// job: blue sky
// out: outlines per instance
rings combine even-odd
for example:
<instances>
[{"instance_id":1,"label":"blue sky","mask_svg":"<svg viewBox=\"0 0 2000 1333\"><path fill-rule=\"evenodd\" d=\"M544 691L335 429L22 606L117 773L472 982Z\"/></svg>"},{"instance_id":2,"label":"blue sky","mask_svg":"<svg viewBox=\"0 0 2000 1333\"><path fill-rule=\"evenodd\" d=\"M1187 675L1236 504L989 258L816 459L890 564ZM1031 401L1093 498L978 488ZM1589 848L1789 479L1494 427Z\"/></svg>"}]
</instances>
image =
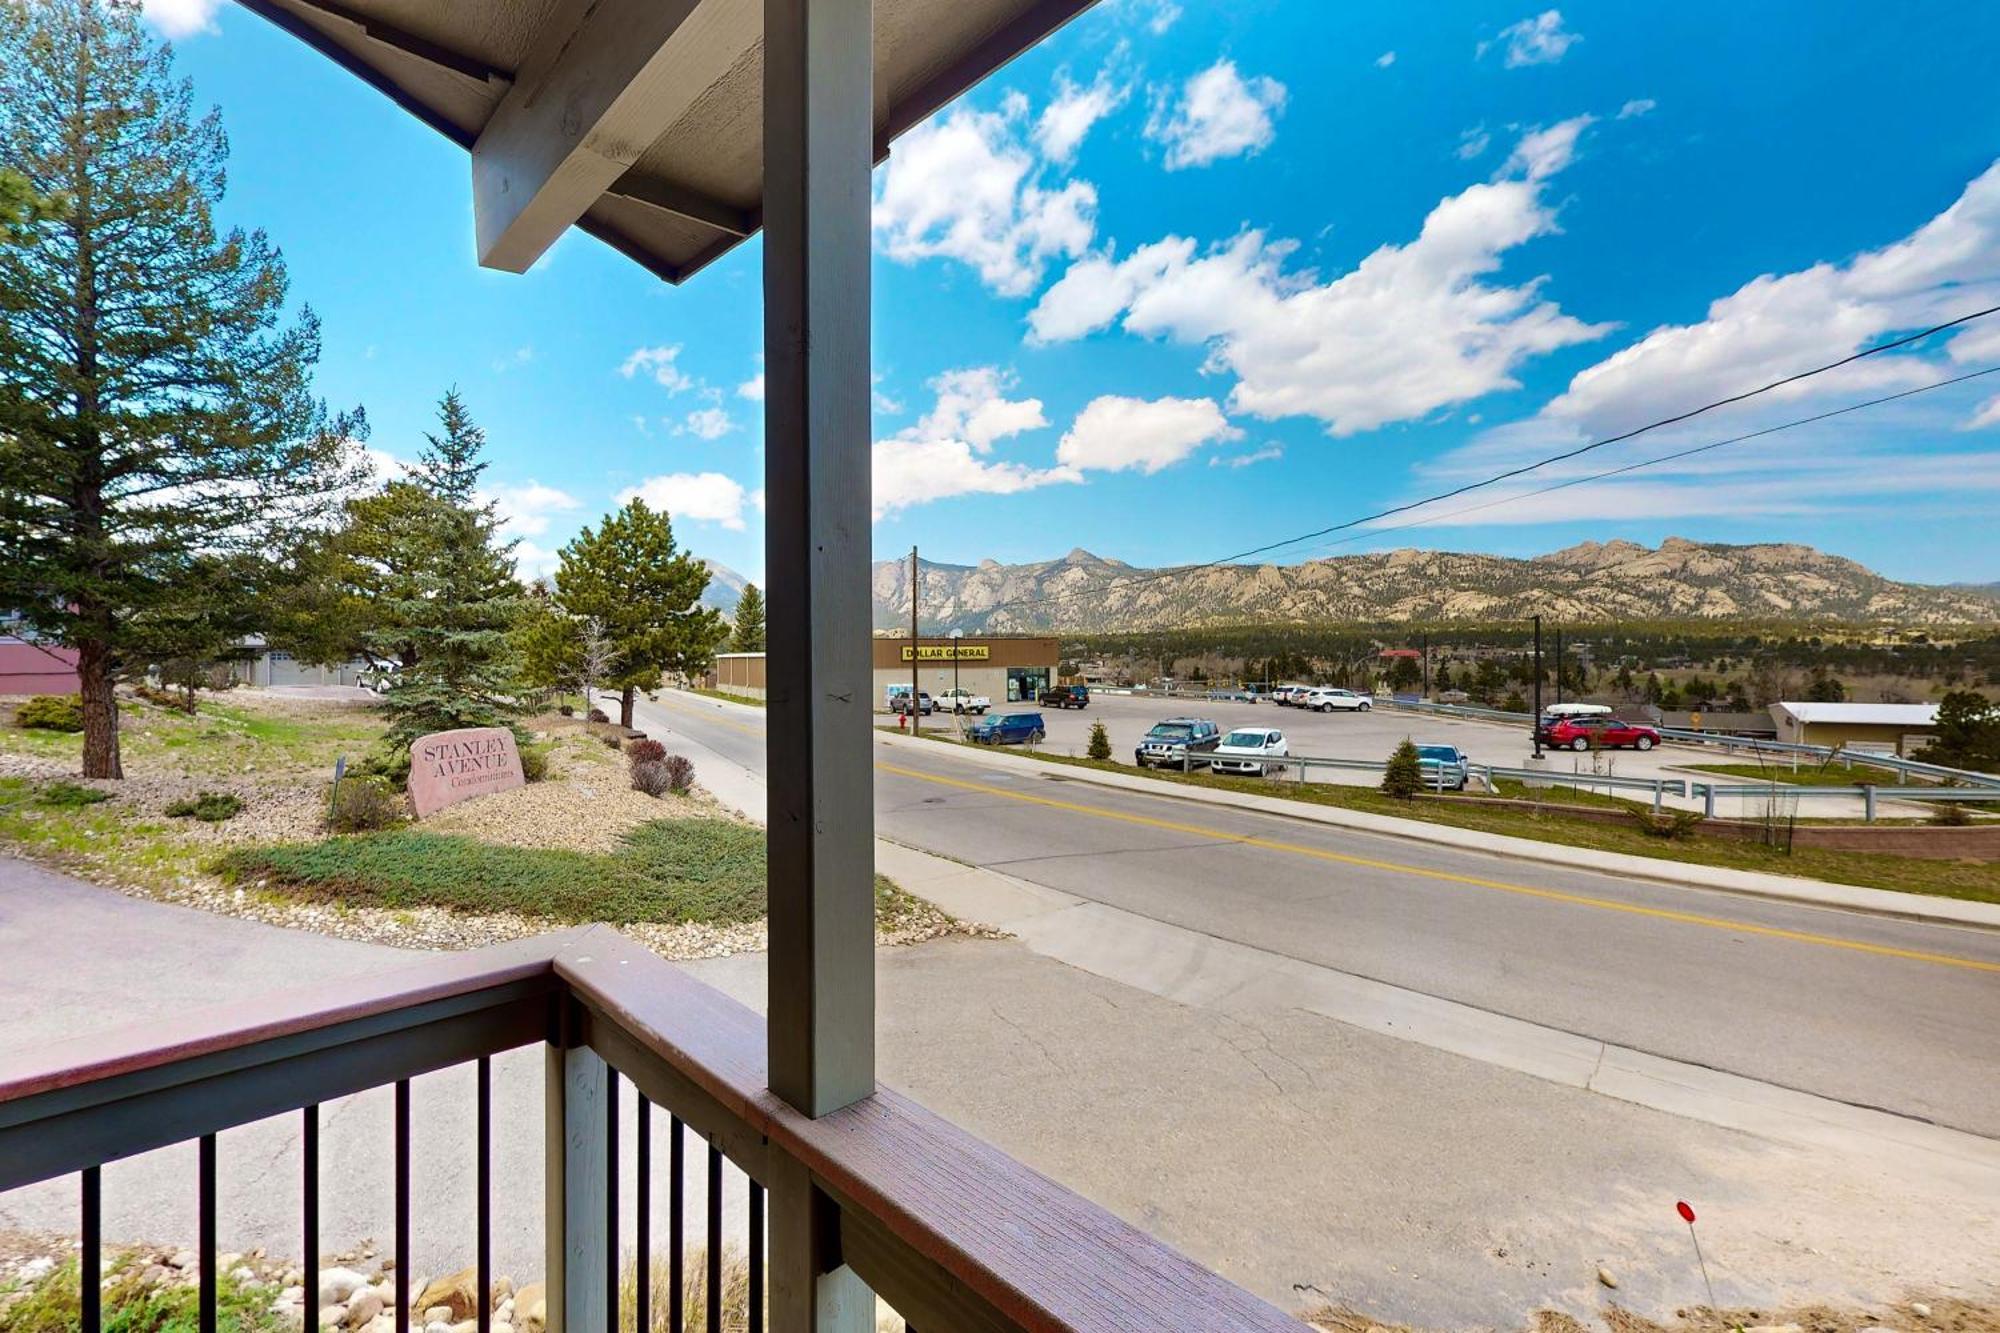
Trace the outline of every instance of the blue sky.
<instances>
[{"instance_id":1,"label":"blue sky","mask_svg":"<svg viewBox=\"0 0 2000 1333\"><path fill-rule=\"evenodd\" d=\"M1991 96L2000 14L1979 6L1510 4L1334 5L1322 0L1108 0L903 139L876 178L876 552L960 562L1053 558L1078 545L1141 565L1199 560L1369 513L1796 371L2000 300L2000 102ZM525 277L475 267L467 159L388 101L244 11L209 0L152 0L202 103L220 104L233 145L226 219L268 229L325 328L320 390L334 405L365 405L382 455L412 457L437 395L456 383L492 439L491 481L530 567L633 490L669 507L684 543L756 578L762 573L759 246L754 241L676 290L584 236L567 236ZM2000 375L1630 475L1533 496L1540 487L2000 363L1998 317L1498 490L1279 552L1278 560L1410 544L1528 555L1587 539L1800 540L1912 580L2000 580Z\"/></svg>"}]
</instances>

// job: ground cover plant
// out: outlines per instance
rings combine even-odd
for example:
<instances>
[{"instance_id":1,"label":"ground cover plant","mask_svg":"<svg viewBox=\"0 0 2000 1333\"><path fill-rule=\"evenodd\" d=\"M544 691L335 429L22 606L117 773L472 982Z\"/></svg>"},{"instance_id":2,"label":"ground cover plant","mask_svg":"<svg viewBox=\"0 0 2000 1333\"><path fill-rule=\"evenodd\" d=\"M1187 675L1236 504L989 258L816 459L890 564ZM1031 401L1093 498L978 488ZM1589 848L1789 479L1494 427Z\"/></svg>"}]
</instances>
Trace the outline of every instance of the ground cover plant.
<instances>
[{"instance_id":1,"label":"ground cover plant","mask_svg":"<svg viewBox=\"0 0 2000 1333\"><path fill-rule=\"evenodd\" d=\"M513 913L565 922L732 924L760 920L766 913L764 830L731 820L695 817L656 820L632 830L616 853L502 846L414 828L328 839L318 843L239 849L225 854L216 867L226 879L309 901L392 908L439 907L463 913ZM876 882L878 921L887 926L907 908L907 896L879 875Z\"/></svg>"}]
</instances>

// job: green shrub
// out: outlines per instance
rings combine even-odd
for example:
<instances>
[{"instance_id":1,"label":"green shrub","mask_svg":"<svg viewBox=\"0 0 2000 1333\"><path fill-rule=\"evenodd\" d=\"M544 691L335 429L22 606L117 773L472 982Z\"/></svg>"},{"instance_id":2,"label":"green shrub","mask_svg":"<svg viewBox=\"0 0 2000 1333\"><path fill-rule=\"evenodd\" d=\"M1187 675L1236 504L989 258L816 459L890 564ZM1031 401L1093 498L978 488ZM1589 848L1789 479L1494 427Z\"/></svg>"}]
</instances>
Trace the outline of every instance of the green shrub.
<instances>
[{"instance_id":1,"label":"green shrub","mask_svg":"<svg viewBox=\"0 0 2000 1333\"><path fill-rule=\"evenodd\" d=\"M1972 823L1972 815L1967 805L1959 802L1939 802L1933 805L1929 813L1929 822L1934 825L1948 827L1963 827Z\"/></svg>"},{"instance_id":2,"label":"green shrub","mask_svg":"<svg viewBox=\"0 0 2000 1333\"><path fill-rule=\"evenodd\" d=\"M204 822L217 823L225 821L240 813L243 807L243 801L235 794L224 792L203 792L195 797L182 799L167 806L164 811L168 816L178 818L193 818Z\"/></svg>"},{"instance_id":3,"label":"green shrub","mask_svg":"<svg viewBox=\"0 0 2000 1333\"><path fill-rule=\"evenodd\" d=\"M31 697L16 708L15 721L19 728L74 733L83 731L83 720L80 694L65 695L39 695Z\"/></svg>"},{"instance_id":4,"label":"green shrub","mask_svg":"<svg viewBox=\"0 0 2000 1333\"><path fill-rule=\"evenodd\" d=\"M363 757L355 766L354 772L367 776L379 777L398 790L406 789L411 765L411 751L406 745L387 749L377 750Z\"/></svg>"},{"instance_id":5,"label":"green shrub","mask_svg":"<svg viewBox=\"0 0 2000 1333\"><path fill-rule=\"evenodd\" d=\"M407 814L406 800L385 777L365 774L360 776L350 776L334 784L326 826L335 833L357 833L389 829L404 822Z\"/></svg>"},{"instance_id":6,"label":"green shrub","mask_svg":"<svg viewBox=\"0 0 2000 1333\"><path fill-rule=\"evenodd\" d=\"M1094 760L1104 761L1112 759L1112 748L1105 724L1100 720L1093 723L1089 734L1087 756Z\"/></svg>"},{"instance_id":7,"label":"green shrub","mask_svg":"<svg viewBox=\"0 0 2000 1333\"><path fill-rule=\"evenodd\" d=\"M43 787L37 797L37 803L47 807L67 809L78 809L111 799L111 793L65 780L60 780Z\"/></svg>"},{"instance_id":8,"label":"green shrub","mask_svg":"<svg viewBox=\"0 0 2000 1333\"><path fill-rule=\"evenodd\" d=\"M1394 750L1387 763L1380 788L1385 794L1402 799L1412 799L1423 788L1423 776L1419 753L1411 740L1406 737Z\"/></svg>"},{"instance_id":9,"label":"green shrub","mask_svg":"<svg viewBox=\"0 0 2000 1333\"><path fill-rule=\"evenodd\" d=\"M524 780L530 784L546 780L549 764L549 754L547 746L525 746L518 749Z\"/></svg>"},{"instance_id":10,"label":"green shrub","mask_svg":"<svg viewBox=\"0 0 2000 1333\"><path fill-rule=\"evenodd\" d=\"M107 1333L191 1333L200 1326L199 1291L194 1285L152 1285L143 1281L139 1271L128 1262L114 1265L102 1292L102 1324ZM78 1262L70 1259L22 1293L0 1318L0 1329L8 1333L72 1333L82 1327ZM225 1333L280 1333L288 1327L286 1320L271 1310L272 1289L241 1284L224 1272L217 1275L217 1327Z\"/></svg>"},{"instance_id":11,"label":"green shrub","mask_svg":"<svg viewBox=\"0 0 2000 1333\"><path fill-rule=\"evenodd\" d=\"M1704 817L1702 812L1690 810L1663 810L1657 813L1649 809L1633 809L1630 814L1643 832L1655 837L1672 841L1683 841L1693 837Z\"/></svg>"}]
</instances>

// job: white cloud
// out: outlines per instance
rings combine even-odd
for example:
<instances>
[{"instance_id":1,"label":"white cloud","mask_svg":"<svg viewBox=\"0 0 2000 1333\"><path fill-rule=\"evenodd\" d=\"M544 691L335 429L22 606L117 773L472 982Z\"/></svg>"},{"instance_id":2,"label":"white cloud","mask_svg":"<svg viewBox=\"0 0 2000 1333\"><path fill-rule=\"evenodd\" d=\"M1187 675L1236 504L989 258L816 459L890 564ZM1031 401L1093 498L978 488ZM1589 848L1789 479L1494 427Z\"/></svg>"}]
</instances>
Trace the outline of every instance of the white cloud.
<instances>
[{"instance_id":1,"label":"white cloud","mask_svg":"<svg viewBox=\"0 0 2000 1333\"><path fill-rule=\"evenodd\" d=\"M201 33L219 31L214 19L222 0L143 0L144 16L169 39L177 40Z\"/></svg>"},{"instance_id":2,"label":"white cloud","mask_svg":"<svg viewBox=\"0 0 2000 1333\"><path fill-rule=\"evenodd\" d=\"M1226 57L1188 80L1170 109L1163 101L1147 127L1147 136L1167 145L1165 165L1169 171L1202 166L1224 158L1256 154L1275 138L1274 114L1282 109L1288 95L1285 86L1272 78L1257 75L1246 81Z\"/></svg>"},{"instance_id":3,"label":"white cloud","mask_svg":"<svg viewBox=\"0 0 2000 1333\"><path fill-rule=\"evenodd\" d=\"M1043 156L1055 163L1068 163L1095 124L1122 106L1131 94L1131 84L1116 79L1111 66L1119 62L1116 54L1088 87L1076 84L1065 74L1058 75L1057 94L1036 121L1033 137Z\"/></svg>"},{"instance_id":4,"label":"white cloud","mask_svg":"<svg viewBox=\"0 0 2000 1333\"><path fill-rule=\"evenodd\" d=\"M510 370L525 366L533 360L534 350L531 345L522 345L511 352L493 360L492 369L495 374L504 374Z\"/></svg>"},{"instance_id":5,"label":"white cloud","mask_svg":"<svg viewBox=\"0 0 2000 1333\"><path fill-rule=\"evenodd\" d=\"M751 401L764 402L766 392L766 376L764 370L760 369L751 378L739 384L736 391L738 396Z\"/></svg>"},{"instance_id":6,"label":"white cloud","mask_svg":"<svg viewBox=\"0 0 2000 1333\"><path fill-rule=\"evenodd\" d=\"M1398 54L1393 50L1389 50L1377 57L1374 63L1377 68L1386 69L1394 65Z\"/></svg>"},{"instance_id":7,"label":"white cloud","mask_svg":"<svg viewBox=\"0 0 2000 1333\"><path fill-rule=\"evenodd\" d=\"M1542 172L1473 185L1435 205L1415 240L1381 246L1352 270L1324 283L1312 274L1284 271L1294 246L1250 231L1198 255L1193 240L1170 236L1115 262L1105 254L1074 264L1030 314L1030 341L1072 340L1122 318L1126 331L1209 346L1208 370L1236 375L1228 409L1266 419L1309 414L1337 436L1411 419L1515 385L1514 371L1532 357L1602 336L1611 327L1584 324L1541 297L1539 278L1508 287L1490 280L1508 251L1555 230L1555 214L1542 198L1548 174L1566 160L1547 130L1528 168Z\"/></svg>"},{"instance_id":8,"label":"white cloud","mask_svg":"<svg viewBox=\"0 0 2000 1333\"><path fill-rule=\"evenodd\" d=\"M1454 152L1460 160L1469 161L1484 154L1490 146L1491 136L1483 124L1461 132L1459 144Z\"/></svg>"},{"instance_id":9,"label":"white cloud","mask_svg":"<svg viewBox=\"0 0 2000 1333\"><path fill-rule=\"evenodd\" d=\"M679 368L677 360L682 348L678 345L667 346L643 347L633 350L619 367L619 374L628 379L642 372L647 374L661 386L675 393L694 387L696 381Z\"/></svg>"},{"instance_id":10,"label":"white cloud","mask_svg":"<svg viewBox=\"0 0 2000 1333\"><path fill-rule=\"evenodd\" d=\"M907 507L963 494L1011 494L1051 484L1081 481L1080 473L1066 467L1040 468L1017 462L990 459L996 442L1048 425L1040 399L1007 399L1010 378L991 366L948 371L929 382L937 397L932 408L919 421L891 438L876 441L872 449L874 506L876 518Z\"/></svg>"},{"instance_id":11,"label":"white cloud","mask_svg":"<svg viewBox=\"0 0 2000 1333\"><path fill-rule=\"evenodd\" d=\"M572 511L581 507L581 502L575 497L557 488L532 480L523 483L496 484L482 492L478 498L495 503L503 527L509 534L517 536L538 536L546 533L555 514Z\"/></svg>"},{"instance_id":12,"label":"white cloud","mask_svg":"<svg viewBox=\"0 0 2000 1333\"><path fill-rule=\"evenodd\" d=\"M2000 424L2000 396L1994 396L1981 404L1967 423L1967 429L1979 429Z\"/></svg>"},{"instance_id":13,"label":"white cloud","mask_svg":"<svg viewBox=\"0 0 2000 1333\"><path fill-rule=\"evenodd\" d=\"M560 553L524 539L516 545L513 552L517 579L532 580L553 574L560 564Z\"/></svg>"},{"instance_id":14,"label":"white cloud","mask_svg":"<svg viewBox=\"0 0 2000 1333\"><path fill-rule=\"evenodd\" d=\"M710 441L720 438L734 429L734 423L725 410L716 405L691 411L685 418L680 429L701 439Z\"/></svg>"},{"instance_id":15,"label":"white cloud","mask_svg":"<svg viewBox=\"0 0 2000 1333\"><path fill-rule=\"evenodd\" d=\"M1178 0L1123 0L1122 8L1134 21L1142 23L1150 33L1156 36L1165 34L1180 17L1183 11Z\"/></svg>"},{"instance_id":16,"label":"white cloud","mask_svg":"<svg viewBox=\"0 0 2000 1333\"><path fill-rule=\"evenodd\" d=\"M1524 19L1502 30L1498 36L1506 42L1505 65L1509 68L1555 63L1560 60L1571 46L1582 40L1581 36L1564 28L1559 10L1551 9L1531 18ZM1482 43L1478 53L1482 55L1490 44Z\"/></svg>"},{"instance_id":17,"label":"white cloud","mask_svg":"<svg viewBox=\"0 0 2000 1333\"><path fill-rule=\"evenodd\" d=\"M1208 461L1210 467L1224 467L1239 469L1263 462L1280 459L1285 455L1282 446L1273 444L1265 446L1245 454L1230 456L1211 456Z\"/></svg>"},{"instance_id":18,"label":"white cloud","mask_svg":"<svg viewBox=\"0 0 2000 1333\"><path fill-rule=\"evenodd\" d=\"M1610 434L1849 355L1891 333L1920 328L2000 301L2000 161L1972 181L1952 205L1902 239L1842 263L1821 263L1784 275L1762 275L1710 304L1706 318L1693 324L1664 326L1577 375L1543 415L1590 435ZM1935 380L1941 367L1920 355L1879 356L1771 395L1777 403L1793 405L1810 394L1856 396ZM1946 353L1960 364L2000 353L2000 330L1976 324L1951 337Z\"/></svg>"},{"instance_id":19,"label":"white cloud","mask_svg":"<svg viewBox=\"0 0 2000 1333\"><path fill-rule=\"evenodd\" d=\"M1166 397L1151 401L1108 394L1097 398L1084 407L1058 445L1057 463L1076 470L1140 471L1150 475L1183 460L1205 444L1242 438L1242 432L1229 424L1221 409L1212 399Z\"/></svg>"},{"instance_id":20,"label":"white cloud","mask_svg":"<svg viewBox=\"0 0 2000 1333\"><path fill-rule=\"evenodd\" d=\"M1574 160L1576 144L1581 132L1596 121L1594 116L1585 114L1545 127L1536 127L1523 134L1501 171L1500 175L1521 174L1531 181L1539 181L1564 169Z\"/></svg>"},{"instance_id":21,"label":"white cloud","mask_svg":"<svg viewBox=\"0 0 2000 1333\"><path fill-rule=\"evenodd\" d=\"M1632 119L1646 115L1656 108L1657 102L1651 98L1630 99L1622 105L1616 118L1620 120Z\"/></svg>"},{"instance_id":22,"label":"white cloud","mask_svg":"<svg viewBox=\"0 0 2000 1333\"><path fill-rule=\"evenodd\" d=\"M1087 251L1095 232L1096 189L1088 182L1072 180L1057 187L1044 187L1035 159L1018 137L1027 104L1017 93L994 113L961 107L916 127L899 142L874 197L872 224L886 254L904 263L935 257L953 258L974 268L987 287L1002 295L1025 295L1039 282L1046 260L1053 256L1077 257Z\"/></svg>"},{"instance_id":23,"label":"white cloud","mask_svg":"<svg viewBox=\"0 0 2000 1333\"><path fill-rule=\"evenodd\" d=\"M617 495L616 500L621 506L635 497L643 499L649 507L667 512L672 518L711 523L726 529L738 531L745 529L744 510L750 494L742 484L724 474L710 471L698 473L675 473L649 478Z\"/></svg>"}]
</instances>

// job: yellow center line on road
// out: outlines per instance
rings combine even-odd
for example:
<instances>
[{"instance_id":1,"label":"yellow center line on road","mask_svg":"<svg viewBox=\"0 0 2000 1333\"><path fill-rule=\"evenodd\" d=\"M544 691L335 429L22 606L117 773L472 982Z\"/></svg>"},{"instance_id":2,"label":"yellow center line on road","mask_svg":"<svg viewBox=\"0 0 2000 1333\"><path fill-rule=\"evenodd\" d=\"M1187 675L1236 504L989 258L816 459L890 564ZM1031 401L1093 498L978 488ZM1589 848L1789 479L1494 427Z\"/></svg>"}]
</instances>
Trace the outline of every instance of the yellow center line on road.
<instances>
[{"instance_id":1,"label":"yellow center line on road","mask_svg":"<svg viewBox=\"0 0 2000 1333\"><path fill-rule=\"evenodd\" d=\"M886 773L1101 819L1231 842L1261 849L1577 906L1622 913L1702 927L1969 970L2000 973L2000 963L1877 944L1681 911L1616 901L1573 892L1530 886L1350 855L1304 845L1021 792L974 781L948 777L878 761L876 768Z\"/></svg>"}]
</instances>

